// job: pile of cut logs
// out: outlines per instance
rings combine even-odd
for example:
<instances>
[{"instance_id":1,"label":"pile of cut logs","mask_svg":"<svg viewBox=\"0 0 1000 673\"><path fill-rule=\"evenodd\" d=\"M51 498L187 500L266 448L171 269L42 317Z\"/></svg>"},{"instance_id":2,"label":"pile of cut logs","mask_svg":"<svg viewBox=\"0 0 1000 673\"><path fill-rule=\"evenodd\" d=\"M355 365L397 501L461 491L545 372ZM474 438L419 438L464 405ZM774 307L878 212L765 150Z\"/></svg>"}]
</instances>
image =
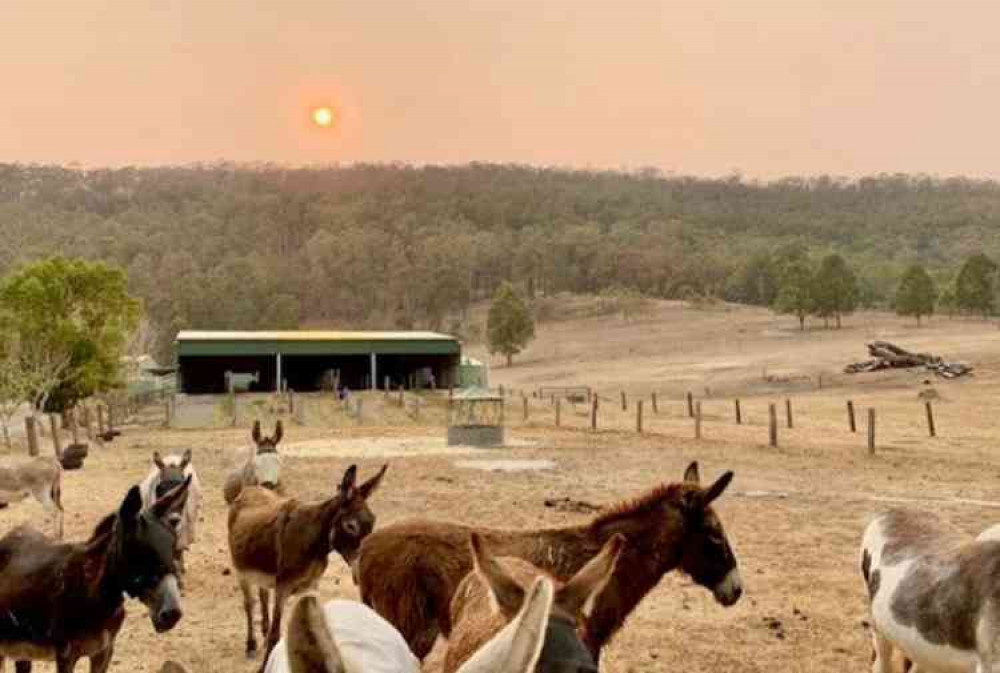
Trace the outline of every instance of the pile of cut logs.
<instances>
[{"instance_id":1,"label":"pile of cut logs","mask_svg":"<svg viewBox=\"0 0 1000 673\"><path fill-rule=\"evenodd\" d=\"M948 363L938 356L925 353L912 353L891 343L883 341L876 341L867 345L868 352L872 359L847 365L844 370L848 374L868 372L892 368L905 368L922 367L944 378L956 378L973 372L971 367L963 363Z\"/></svg>"}]
</instances>

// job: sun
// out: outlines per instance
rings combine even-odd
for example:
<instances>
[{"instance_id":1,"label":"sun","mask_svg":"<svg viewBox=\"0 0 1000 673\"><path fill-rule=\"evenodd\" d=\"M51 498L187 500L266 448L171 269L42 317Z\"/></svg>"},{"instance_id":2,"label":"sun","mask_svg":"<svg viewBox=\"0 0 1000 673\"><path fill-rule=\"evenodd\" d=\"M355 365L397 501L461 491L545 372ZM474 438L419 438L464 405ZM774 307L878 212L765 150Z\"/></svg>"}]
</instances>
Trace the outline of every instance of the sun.
<instances>
[{"instance_id":1,"label":"sun","mask_svg":"<svg viewBox=\"0 0 1000 673\"><path fill-rule=\"evenodd\" d=\"M324 128L330 127L334 121L334 113L332 109L328 107L321 107L313 109L312 113L312 121L318 126Z\"/></svg>"}]
</instances>

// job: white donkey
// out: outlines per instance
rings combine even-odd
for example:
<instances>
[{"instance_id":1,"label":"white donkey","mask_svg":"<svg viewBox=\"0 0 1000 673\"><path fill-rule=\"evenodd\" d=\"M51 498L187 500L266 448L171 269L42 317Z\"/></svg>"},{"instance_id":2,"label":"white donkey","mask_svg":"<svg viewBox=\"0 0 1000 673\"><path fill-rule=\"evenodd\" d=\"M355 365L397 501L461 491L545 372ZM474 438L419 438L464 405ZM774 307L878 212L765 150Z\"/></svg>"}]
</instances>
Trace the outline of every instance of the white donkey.
<instances>
[{"instance_id":1,"label":"white donkey","mask_svg":"<svg viewBox=\"0 0 1000 673\"><path fill-rule=\"evenodd\" d=\"M870 601L874 652L873 673L892 672L894 651L898 649L908 661L910 673L960 672L965 673L993 673L995 664L1000 664L1000 543L996 536L1000 531L987 530L976 539L930 513L900 510L890 510L874 518L866 528L861 546L860 565Z\"/></svg>"},{"instance_id":2,"label":"white donkey","mask_svg":"<svg viewBox=\"0 0 1000 673\"><path fill-rule=\"evenodd\" d=\"M268 437L262 435L259 421L255 421L251 433L253 446L248 449L240 466L229 474L224 484L223 493L226 504L231 505L241 493L244 486L259 485L271 490L280 491L280 475L281 461L277 447L283 436L282 422L278 419L273 436Z\"/></svg>"},{"instance_id":3,"label":"white donkey","mask_svg":"<svg viewBox=\"0 0 1000 673\"><path fill-rule=\"evenodd\" d=\"M287 637L278 642L267 663L264 673L419 673L420 665L402 637L387 621L362 603L335 599L321 607L315 594L307 594L296 603L289 624ZM539 659L553 602L554 586L548 577L539 577L535 581L515 618L482 647L459 669L459 673L531 673Z\"/></svg>"},{"instance_id":4,"label":"white donkey","mask_svg":"<svg viewBox=\"0 0 1000 673\"><path fill-rule=\"evenodd\" d=\"M148 509L159 499L184 482L190 475L191 481L183 509L179 512L171 513L168 520L176 532L175 556L181 582L186 571L183 558L184 554L196 540L196 529L200 509L201 495L200 481L192 463L192 452L189 448L182 456L170 455L163 459L158 451L153 453L153 465L140 487L144 510Z\"/></svg>"},{"instance_id":5,"label":"white donkey","mask_svg":"<svg viewBox=\"0 0 1000 673\"><path fill-rule=\"evenodd\" d=\"M35 457L27 459L8 460L0 465L0 509L7 507L10 503L18 502L32 495L54 518L55 534L58 539L63 539L64 513L61 497L62 467L55 457Z\"/></svg>"}]
</instances>

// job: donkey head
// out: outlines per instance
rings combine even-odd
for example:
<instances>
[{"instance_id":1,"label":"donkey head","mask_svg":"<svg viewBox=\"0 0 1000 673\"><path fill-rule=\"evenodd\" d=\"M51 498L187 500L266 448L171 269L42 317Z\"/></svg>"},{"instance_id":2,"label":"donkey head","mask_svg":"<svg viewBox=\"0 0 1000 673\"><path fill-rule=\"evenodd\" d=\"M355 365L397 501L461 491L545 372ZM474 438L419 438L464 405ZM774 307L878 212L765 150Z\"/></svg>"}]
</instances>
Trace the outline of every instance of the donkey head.
<instances>
[{"instance_id":1,"label":"donkey head","mask_svg":"<svg viewBox=\"0 0 1000 673\"><path fill-rule=\"evenodd\" d=\"M589 616L594 597L603 589L614 571L619 556L625 544L625 537L617 533L606 543L601 552L565 583L555 589L542 640L534 657L534 665L523 670L533 670L537 673L596 673L598 669L594 658L579 636L579 631ZM473 532L470 542L476 575L489 592L491 606L510 624L517 620L519 613L524 614L527 592L525 586L527 578L523 576L516 577L485 552L481 538ZM506 653L507 657L525 656L526 652L516 650ZM530 593L540 591L536 574ZM470 660L461 670L466 673ZM487 651L489 644L480 650Z\"/></svg>"},{"instance_id":2,"label":"donkey head","mask_svg":"<svg viewBox=\"0 0 1000 673\"><path fill-rule=\"evenodd\" d=\"M185 480L185 471L192 461L192 451L188 448L180 459L172 457L165 462L157 450L153 455L153 462L159 471L158 480L154 489L154 502L159 500L171 491L183 484ZM179 526L182 518L181 512L175 509L169 516L169 523L175 529Z\"/></svg>"},{"instance_id":3,"label":"donkey head","mask_svg":"<svg viewBox=\"0 0 1000 673\"><path fill-rule=\"evenodd\" d=\"M150 610L150 618L157 633L169 630L180 620L182 613L174 555L176 536L168 521L172 513L183 508L191 481L189 476L178 486L160 498L147 510L142 510L142 500L138 487L131 488L119 509L115 529L116 562L111 570L121 589L131 597L140 599Z\"/></svg>"},{"instance_id":4,"label":"donkey head","mask_svg":"<svg viewBox=\"0 0 1000 673\"><path fill-rule=\"evenodd\" d=\"M318 599L315 594L307 594L297 602L292 612L287 633L287 657L291 673L345 673L347 668L337 647Z\"/></svg>"},{"instance_id":5,"label":"donkey head","mask_svg":"<svg viewBox=\"0 0 1000 673\"><path fill-rule=\"evenodd\" d=\"M280 480L280 460L277 447L283 436L283 428L281 420L277 420L274 433L270 438L261 435L260 421L255 421L252 432L252 437L254 444L252 463L253 473L257 484L273 490L278 487Z\"/></svg>"},{"instance_id":6,"label":"donkey head","mask_svg":"<svg viewBox=\"0 0 1000 673\"><path fill-rule=\"evenodd\" d=\"M385 464L377 474L359 486L356 485L357 468L355 464L348 468L338 488L335 513L329 533L329 549L338 551L349 565L357 553L364 539L374 528L376 518L366 502L378 487L389 465Z\"/></svg>"},{"instance_id":7,"label":"donkey head","mask_svg":"<svg viewBox=\"0 0 1000 673\"><path fill-rule=\"evenodd\" d=\"M685 537L681 568L686 573L698 584L711 590L716 600L725 607L736 603L742 594L742 585L736 559L725 534L721 521L710 505L721 495L731 482L734 474L730 471L726 472L707 488L702 488L697 462L692 462L685 472L680 499L680 505Z\"/></svg>"}]
</instances>

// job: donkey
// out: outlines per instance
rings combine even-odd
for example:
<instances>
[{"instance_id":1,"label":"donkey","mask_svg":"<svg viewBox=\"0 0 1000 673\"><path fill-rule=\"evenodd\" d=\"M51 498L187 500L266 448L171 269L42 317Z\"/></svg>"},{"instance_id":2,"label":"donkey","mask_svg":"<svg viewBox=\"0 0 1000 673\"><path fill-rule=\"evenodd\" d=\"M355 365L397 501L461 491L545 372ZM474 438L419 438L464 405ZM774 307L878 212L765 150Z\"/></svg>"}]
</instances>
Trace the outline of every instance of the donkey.
<instances>
[{"instance_id":1,"label":"donkey","mask_svg":"<svg viewBox=\"0 0 1000 673\"><path fill-rule=\"evenodd\" d=\"M274 433L270 438L262 436L259 420L254 422L252 433L253 446L249 449L244 464L229 474L224 485L224 497L227 504L231 505L245 486L259 485L272 490L280 490L280 458L276 447L283 437L283 428L281 420L277 420Z\"/></svg>"},{"instance_id":2,"label":"donkey","mask_svg":"<svg viewBox=\"0 0 1000 673\"><path fill-rule=\"evenodd\" d=\"M1000 541L990 539L988 530L977 540L931 513L893 509L876 516L866 527L860 551L860 567L870 603L874 655L872 673L890 673L896 649L905 656L904 670L927 672L945 670L991 673L994 663L1000 663Z\"/></svg>"},{"instance_id":3,"label":"donkey","mask_svg":"<svg viewBox=\"0 0 1000 673\"><path fill-rule=\"evenodd\" d=\"M321 607L316 594L307 594L300 599L293 608L286 637L279 642L269 658L265 673L419 673L420 665L399 633L376 613L362 603L343 600L332 600ZM517 615L458 669L458 673L532 673L541 654L554 595L553 583L547 576L537 576ZM161 671L161 673L183 673L179 671Z\"/></svg>"},{"instance_id":4,"label":"donkey","mask_svg":"<svg viewBox=\"0 0 1000 673\"><path fill-rule=\"evenodd\" d=\"M55 660L57 673L72 673L79 659L88 657L93 673L105 673L112 659L114 642L125 616L125 595L139 599L150 608L150 619L155 630L162 633L174 627L183 616L174 563L174 531L166 521L173 510L182 506L190 483L186 481L158 501L151 509L144 512L138 487L131 488L117 511L103 519L86 543L57 543L27 526L17 527L0 540L0 670L6 656L17 660L17 673L30 673L32 660Z\"/></svg>"},{"instance_id":5,"label":"donkey","mask_svg":"<svg viewBox=\"0 0 1000 673\"><path fill-rule=\"evenodd\" d=\"M231 557L239 580L247 623L246 654L253 657L257 648L253 627L253 585L258 588L262 617L262 631L267 643L264 662L279 639L283 606L289 596L312 588L326 570L329 554L335 549L349 565L355 557L363 540L374 527L375 517L366 503L380 483L389 465L384 465L376 476L356 487L356 466L352 465L345 473L335 496L319 503L305 504L257 486L246 487L229 509L228 534ZM268 613L268 589L275 589L272 621Z\"/></svg>"},{"instance_id":6,"label":"donkey","mask_svg":"<svg viewBox=\"0 0 1000 673\"><path fill-rule=\"evenodd\" d=\"M481 529L450 523L421 520L404 521L381 529L365 539L354 571L363 601L382 615L400 631L416 655L423 660L430 651L439 633L447 637L452 633L449 608L459 582L474 566L466 542L471 532L478 531L497 555L520 557L563 582L578 572L618 532L628 541L606 590L601 593L586 626L585 641L598 661L602 649L641 600L669 572L679 568L700 585L709 588L720 605L733 606L743 593L737 563L720 521L711 506L731 482L734 473L728 471L706 489L701 487L697 462L688 466L682 482L658 487L635 500L618 505L584 526L520 531Z\"/></svg>"},{"instance_id":7,"label":"donkey","mask_svg":"<svg viewBox=\"0 0 1000 673\"><path fill-rule=\"evenodd\" d=\"M398 632L376 613L362 603L346 600L332 600L322 606L314 592L301 597L292 609L287 634L275 647L267 662L265 673L420 673L420 665Z\"/></svg>"},{"instance_id":8,"label":"donkey","mask_svg":"<svg viewBox=\"0 0 1000 673\"><path fill-rule=\"evenodd\" d=\"M476 533L472 533L470 543L475 569L460 582L450 609L453 628L445 658L444 673L454 673L516 616L521 608L528 590L538 578L549 578L542 571L522 559L512 558L497 560L485 552L482 540ZM602 590L611 576L625 543L625 537L616 533L591 560L565 584L553 581L557 585L550 606L550 613L533 666L536 673L597 673L597 664L577 633L586 619L585 608L594 596Z\"/></svg>"},{"instance_id":9,"label":"donkey","mask_svg":"<svg viewBox=\"0 0 1000 673\"><path fill-rule=\"evenodd\" d=\"M182 456L171 455L163 459L158 451L153 453L153 465L140 487L144 508L149 508L159 499L189 478L191 481L183 510L172 514L170 522L177 534L175 554L179 582L183 588L183 578L186 573L184 562L184 554L196 539L196 531L201 499L201 485L192 462L192 452L189 448Z\"/></svg>"},{"instance_id":10,"label":"donkey","mask_svg":"<svg viewBox=\"0 0 1000 673\"><path fill-rule=\"evenodd\" d=\"M53 457L36 457L7 463L0 465L0 509L7 507L11 503L20 501L32 495L54 518L55 537L62 540L64 533L64 511L61 499L62 476L63 470L58 460Z\"/></svg>"}]
</instances>

